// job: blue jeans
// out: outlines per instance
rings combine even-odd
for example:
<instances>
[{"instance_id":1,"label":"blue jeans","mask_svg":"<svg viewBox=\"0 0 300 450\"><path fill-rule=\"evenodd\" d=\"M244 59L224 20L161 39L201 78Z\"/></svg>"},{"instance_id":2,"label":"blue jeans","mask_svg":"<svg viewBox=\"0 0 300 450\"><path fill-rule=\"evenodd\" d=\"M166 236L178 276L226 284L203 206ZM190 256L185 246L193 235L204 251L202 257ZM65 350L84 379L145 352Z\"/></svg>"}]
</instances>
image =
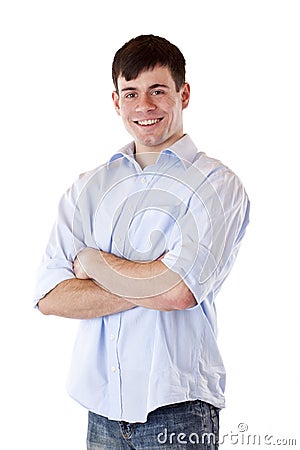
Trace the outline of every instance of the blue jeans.
<instances>
[{"instance_id":1,"label":"blue jeans","mask_svg":"<svg viewBox=\"0 0 300 450\"><path fill-rule=\"evenodd\" d=\"M185 402L159 408L149 414L146 423L133 423L113 421L89 411L89 419L87 441L87 450L128 450L132 449L139 450L182 450L187 449L210 450L218 450L219 423L219 409L211 405L200 400Z\"/></svg>"}]
</instances>

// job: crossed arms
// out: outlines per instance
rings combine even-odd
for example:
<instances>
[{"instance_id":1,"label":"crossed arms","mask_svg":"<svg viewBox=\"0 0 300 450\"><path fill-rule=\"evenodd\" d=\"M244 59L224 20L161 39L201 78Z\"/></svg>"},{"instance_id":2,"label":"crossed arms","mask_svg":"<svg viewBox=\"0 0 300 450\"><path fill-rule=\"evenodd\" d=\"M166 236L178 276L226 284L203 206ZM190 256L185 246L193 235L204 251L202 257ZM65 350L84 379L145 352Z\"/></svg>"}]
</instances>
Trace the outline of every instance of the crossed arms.
<instances>
[{"instance_id":1,"label":"crossed arms","mask_svg":"<svg viewBox=\"0 0 300 450\"><path fill-rule=\"evenodd\" d=\"M39 309L44 314L80 319L90 319L129 310L137 306L163 311L181 310L197 305L194 296L179 275L168 269L161 260L146 262L133 262L102 251L87 247L78 254L74 262L74 271L76 278L63 281L48 293L44 298L39 301Z\"/></svg>"}]
</instances>

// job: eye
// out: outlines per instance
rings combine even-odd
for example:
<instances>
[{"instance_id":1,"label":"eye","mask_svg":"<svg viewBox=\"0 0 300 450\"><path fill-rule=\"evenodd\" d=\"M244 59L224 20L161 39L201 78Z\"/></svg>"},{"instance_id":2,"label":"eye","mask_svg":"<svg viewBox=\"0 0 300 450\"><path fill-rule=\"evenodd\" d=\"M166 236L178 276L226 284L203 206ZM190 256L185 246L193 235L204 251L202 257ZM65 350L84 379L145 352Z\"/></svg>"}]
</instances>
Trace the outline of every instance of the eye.
<instances>
[{"instance_id":1,"label":"eye","mask_svg":"<svg viewBox=\"0 0 300 450\"><path fill-rule=\"evenodd\" d=\"M137 94L132 92L128 93L125 95L125 97L126 99L130 99L135 98Z\"/></svg>"},{"instance_id":2,"label":"eye","mask_svg":"<svg viewBox=\"0 0 300 450\"><path fill-rule=\"evenodd\" d=\"M151 95L156 96L163 94L164 94L164 91L162 90L154 90L151 94Z\"/></svg>"}]
</instances>

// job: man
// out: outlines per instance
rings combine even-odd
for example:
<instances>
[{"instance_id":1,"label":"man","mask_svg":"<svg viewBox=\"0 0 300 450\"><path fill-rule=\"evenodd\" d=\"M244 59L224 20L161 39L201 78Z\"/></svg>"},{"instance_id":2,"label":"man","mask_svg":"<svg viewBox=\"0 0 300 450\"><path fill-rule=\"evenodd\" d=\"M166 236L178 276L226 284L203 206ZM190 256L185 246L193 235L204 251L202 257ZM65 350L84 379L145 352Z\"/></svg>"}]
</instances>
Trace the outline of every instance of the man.
<instances>
[{"instance_id":1,"label":"man","mask_svg":"<svg viewBox=\"0 0 300 450\"><path fill-rule=\"evenodd\" d=\"M224 407L225 372L216 341L217 329L215 307L215 297L233 264L248 222L249 201L241 182L226 166L198 151L188 135L183 134L183 111L189 104L190 88L185 79L185 60L179 49L162 37L143 35L130 40L116 53L113 64L113 78L115 89L112 96L115 109L134 141L112 156L107 163L80 177L62 198L57 219L39 273L36 296L36 303L42 313L82 319L74 354L68 385L70 395L89 410L87 449L142 449L185 448L214 449L218 447L219 410Z\"/></svg>"}]
</instances>

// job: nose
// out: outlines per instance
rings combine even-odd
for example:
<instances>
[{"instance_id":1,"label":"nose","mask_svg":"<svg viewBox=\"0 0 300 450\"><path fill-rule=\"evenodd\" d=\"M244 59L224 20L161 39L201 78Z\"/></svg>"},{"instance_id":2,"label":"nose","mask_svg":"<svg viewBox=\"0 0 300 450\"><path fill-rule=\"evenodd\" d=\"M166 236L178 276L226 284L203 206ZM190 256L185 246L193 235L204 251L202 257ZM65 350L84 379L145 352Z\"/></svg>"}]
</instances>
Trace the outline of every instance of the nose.
<instances>
[{"instance_id":1,"label":"nose","mask_svg":"<svg viewBox=\"0 0 300 450\"><path fill-rule=\"evenodd\" d=\"M144 93L139 96L138 101L136 107L136 111L139 112L144 112L153 111L156 107L156 106L153 100L148 94Z\"/></svg>"}]
</instances>

